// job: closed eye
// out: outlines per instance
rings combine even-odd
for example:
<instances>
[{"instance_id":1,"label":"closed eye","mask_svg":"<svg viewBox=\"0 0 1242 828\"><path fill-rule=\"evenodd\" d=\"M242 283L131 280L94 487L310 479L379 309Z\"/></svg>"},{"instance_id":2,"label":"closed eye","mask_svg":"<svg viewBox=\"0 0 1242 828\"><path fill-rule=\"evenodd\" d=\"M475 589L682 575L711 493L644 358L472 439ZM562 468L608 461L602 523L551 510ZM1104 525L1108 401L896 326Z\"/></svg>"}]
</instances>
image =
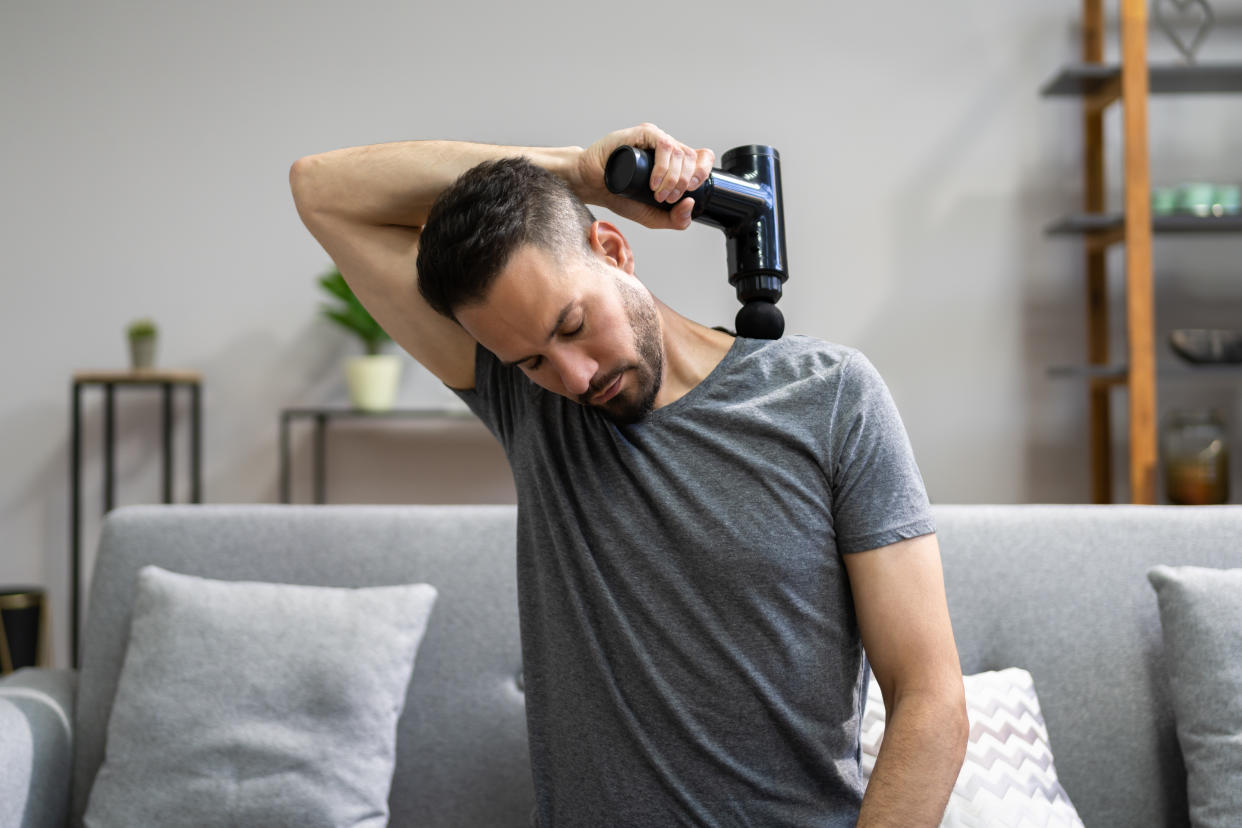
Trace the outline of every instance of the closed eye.
<instances>
[{"instance_id":1,"label":"closed eye","mask_svg":"<svg viewBox=\"0 0 1242 828\"><path fill-rule=\"evenodd\" d=\"M542 365L545 359L541 356L535 356L521 366L526 370L531 371L538 370ZM582 333L585 327L585 315L577 327L569 331L564 331L559 334L562 338L572 338Z\"/></svg>"}]
</instances>

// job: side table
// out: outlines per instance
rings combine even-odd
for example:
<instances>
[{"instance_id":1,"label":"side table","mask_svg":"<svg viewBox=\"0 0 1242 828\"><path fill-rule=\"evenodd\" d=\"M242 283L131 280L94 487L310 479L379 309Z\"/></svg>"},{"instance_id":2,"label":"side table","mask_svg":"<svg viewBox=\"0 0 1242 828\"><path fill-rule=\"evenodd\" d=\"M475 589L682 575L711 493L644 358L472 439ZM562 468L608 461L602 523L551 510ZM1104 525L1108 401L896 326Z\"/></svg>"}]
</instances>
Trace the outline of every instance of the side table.
<instances>
[{"instance_id":1,"label":"side table","mask_svg":"<svg viewBox=\"0 0 1242 828\"><path fill-rule=\"evenodd\" d=\"M190 467L191 503L202 503L201 454L201 374L189 371L137 370L105 372L80 372L73 375L71 401L72 409L71 481L71 658L73 668L78 666L79 654L81 493L81 413L83 389L88 386L102 386L104 395L104 471L103 512L111 511L115 502L115 397L117 388L158 387L162 389L162 425L163 503L172 503L173 458L172 443L173 394L175 387L188 387L191 402Z\"/></svg>"},{"instance_id":2,"label":"side table","mask_svg":"<svg viewBox=\"0 0 1242 828\"><path fill-rule=\"evenodd\" d=\"M326 503L326 471L325 454L327 425L333 420L348 419L379 420L473 420L476 416L468 410L407 408L376 412L338 406L334 407L307 407L282 409L280 416L280 488L281 502L285 504L291 503L291 457L290 434L292 421L296 419L308 419L314 422L313 454L312 458L314 481L314 504Z\"/></svg>"}]
</instances>

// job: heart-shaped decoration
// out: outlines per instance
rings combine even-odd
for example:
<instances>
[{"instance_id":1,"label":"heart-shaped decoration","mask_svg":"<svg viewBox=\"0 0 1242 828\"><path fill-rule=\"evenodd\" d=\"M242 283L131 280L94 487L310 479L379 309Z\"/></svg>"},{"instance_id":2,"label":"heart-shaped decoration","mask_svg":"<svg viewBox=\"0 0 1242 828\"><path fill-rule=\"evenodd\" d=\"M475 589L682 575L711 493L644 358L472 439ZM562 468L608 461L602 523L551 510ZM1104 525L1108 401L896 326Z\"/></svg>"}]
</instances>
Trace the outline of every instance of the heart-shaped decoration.
<instances>
[{"instance_id":1,"label":"heart-shaped decoration","mask_svg":"<svg viewBox=\"0 0 1242 828\"><path fill-rule=\"evenodd\" d=\"M1153 0L1153 13L1158 26L1169 38L1189 63L1193 63L1195 53L1214 25L1214 15L1207 0ZM1183 31L1190 35L1189 41L1182 36Z\"/></svg>"}]
</instances>

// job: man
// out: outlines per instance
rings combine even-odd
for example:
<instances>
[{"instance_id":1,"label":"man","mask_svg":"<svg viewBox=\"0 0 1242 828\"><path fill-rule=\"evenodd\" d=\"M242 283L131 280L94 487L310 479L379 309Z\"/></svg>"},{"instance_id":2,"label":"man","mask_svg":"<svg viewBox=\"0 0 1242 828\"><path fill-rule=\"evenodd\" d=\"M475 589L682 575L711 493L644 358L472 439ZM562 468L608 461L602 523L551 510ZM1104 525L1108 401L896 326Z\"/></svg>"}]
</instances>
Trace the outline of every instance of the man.
<instances>
[{"instance_id":1,"label":"man","mask_svg":"<svg viewBox=\"0 0 1242 828\"><path fill-rule=\"evenodd\" d=\"M660 201L673 203L708 176L715 157L647 124L610 134L588 148L523 148L429 141L352 148L300 159L290 178L299 213L362 300L393 338L465 400L504 444L517 484L519 589L528 722L539 826L913 826L938 824L964 755L967 727L958 659L946 607L938 549L923 484L893 402L873 367L856 351L805 337L750 341L695 323L660 302L638 281L633 253L618 227L594 218L583 204L599 204L650 227L686 228L693 204L688 200L665 212L614 197L603 187L603 162L623 143L656 150L651 185ZM869 662L888 709L887 735L864 798L857 742Z\"/></svg>"}]
</instances>

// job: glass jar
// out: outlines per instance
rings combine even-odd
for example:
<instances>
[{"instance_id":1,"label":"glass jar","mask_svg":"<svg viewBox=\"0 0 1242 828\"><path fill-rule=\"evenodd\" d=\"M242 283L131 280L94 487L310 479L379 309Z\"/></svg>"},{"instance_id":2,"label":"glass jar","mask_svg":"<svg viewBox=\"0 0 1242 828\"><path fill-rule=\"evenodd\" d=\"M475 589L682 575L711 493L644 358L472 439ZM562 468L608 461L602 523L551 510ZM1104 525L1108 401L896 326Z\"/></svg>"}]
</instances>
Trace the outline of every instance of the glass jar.
<instances>
[{"instance_id":1,"label":"glass jar","mask_svg":"<svg viewBox=\"0 0 1242 828\"><path fill-rule=\"evenodd\" d=\"M1163 430L1162 445L1166 494L1171 503L1179 505L1210 505L1227 503L1229 494L1229 476L1228 447L1223 420L1218 412L1205 410L1172 411Z\"/></svg>"}]
</instances>

